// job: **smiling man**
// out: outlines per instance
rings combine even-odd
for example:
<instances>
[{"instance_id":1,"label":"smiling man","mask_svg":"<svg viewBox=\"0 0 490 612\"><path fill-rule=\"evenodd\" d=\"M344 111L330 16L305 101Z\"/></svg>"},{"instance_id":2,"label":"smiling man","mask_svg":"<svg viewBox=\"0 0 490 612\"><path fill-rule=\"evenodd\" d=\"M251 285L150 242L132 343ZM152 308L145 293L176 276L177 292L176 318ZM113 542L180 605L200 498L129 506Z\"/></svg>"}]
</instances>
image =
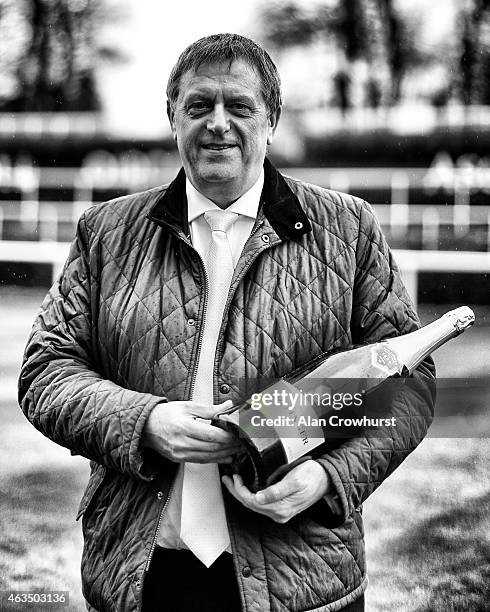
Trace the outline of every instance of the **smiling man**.
<instances>
[{"instance_id":1,"label":"smiling man","mask_svg":"<svg viewBox=\"0 0 490 612\"><path fill-rule=\"evenodd\" d=\"M168 112L173 135L177 142L186 175L194 187L210 200L222 208L227 208L249 190L257 181L262 171L267 145L271 143L281 110L280 105L273 109L268 108L262 90L261 79L252 65L244 59L227 60L201 64L193 71L186 71L178 80L178 91L173 84L169 90Z\"/></svg>"},{"instance_id":2,"label":"smiling man","mask_svg":"<svg viewBox=\"0 0 490 612\"><path fill-rule=\"evenodd\" d=\"M80 505L84 538L82 581L88 609L100 612L172 611L259 612L363 610L366 582L361 505L424 437L431 416L433 368L429 359L414 374L422 384L405 389L393 402L388 415L401 422L389 440L362 435L294 468L278 483L253 495L238 477L221 476L219 464L230 464L240 442L209 423L213 416L241 399L239 380L280 378L322 353L413 331L419 323L370 206L358 199L282 176L265 157L281 114L280 80L275 66L266 51L247 38L229 33L200 39L184 51L170 75L167 89L169 121L184 166L171 184L95 206L82 216L66 267L45 300L29 341L19 384L19 400L25 414L46 436L91 460L91 477Z\"/></svg>"}]
</instances>

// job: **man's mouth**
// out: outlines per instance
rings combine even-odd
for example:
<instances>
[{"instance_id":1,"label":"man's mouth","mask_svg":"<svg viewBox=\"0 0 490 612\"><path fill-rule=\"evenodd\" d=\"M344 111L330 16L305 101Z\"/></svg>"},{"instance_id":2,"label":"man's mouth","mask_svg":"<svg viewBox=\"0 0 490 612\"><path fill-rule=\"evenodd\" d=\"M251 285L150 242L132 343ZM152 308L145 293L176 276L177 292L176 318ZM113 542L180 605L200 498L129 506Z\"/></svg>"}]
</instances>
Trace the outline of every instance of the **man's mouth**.
<instances>
[{"instance_id":1,"label":"man's mouth","mask_svg":"<svg viewBox=\"0 0 490 612\"><path fill-rule=\"evenodd\" d=\"M206 144L201 145L203 148L208 150L219 151L226 150L232 148L233 148L237 145L232 144L222 143L210 143Z\"/></svg>"}]
</instances>

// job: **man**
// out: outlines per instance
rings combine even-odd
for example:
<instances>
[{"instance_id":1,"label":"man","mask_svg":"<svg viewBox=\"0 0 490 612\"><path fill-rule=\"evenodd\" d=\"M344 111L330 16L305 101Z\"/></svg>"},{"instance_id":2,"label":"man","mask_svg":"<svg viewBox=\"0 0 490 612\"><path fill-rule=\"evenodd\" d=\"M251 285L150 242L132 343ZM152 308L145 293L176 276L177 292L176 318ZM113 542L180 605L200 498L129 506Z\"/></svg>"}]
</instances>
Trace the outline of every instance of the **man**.
<instances>
[{"instance_id":1,"label":"man","mask_svg":"<svg viewBox=\"0 0 490 612\"><path fill-rule=\"evenodd\" d=\"M280 83L276 68L265 51L250 40L230 33L200 39L183 52L172 72L167 89L169 119L184 167L171 184L93 207L83 215L64 271L44 302L27 347L18 396L24 413L38 429L55 441L92 460L90 480L79 509L84 535L82 567L83 591L89 610L128 612L139 610L313 611L362 610L366 579L362 530L362 503L420 442L426 431L432 411L433 364L426 360L416 372L421 390L407 389L394 400L389 413L402 423L389 439L360 436L294 469L277 484L253 495L236 476L219 478L218 463L230 463L238 444L231 435L209 424L209 419L238 399L240 378L281 377L323 352L411 332L419 323L370 206L358 199L281 176L264 155L279 122L281 107Z\"/></svg>"}]
</instances>

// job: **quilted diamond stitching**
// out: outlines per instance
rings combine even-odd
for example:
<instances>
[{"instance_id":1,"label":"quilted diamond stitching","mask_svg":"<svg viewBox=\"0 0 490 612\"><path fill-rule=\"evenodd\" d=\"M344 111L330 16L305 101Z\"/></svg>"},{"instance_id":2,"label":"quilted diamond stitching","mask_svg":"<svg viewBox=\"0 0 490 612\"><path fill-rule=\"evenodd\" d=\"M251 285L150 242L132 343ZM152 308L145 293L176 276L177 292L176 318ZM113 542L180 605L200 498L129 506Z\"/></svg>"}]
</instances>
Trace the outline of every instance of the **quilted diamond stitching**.
<instances>
[{"instance_id":1,"label":"quilted diamond stitching","mask_svg":"<svg viewBox=\"0 0 490 612\"><path fill-rule=\"evenodd\" d=\"M262 324L238 303L231 304L226 347L226 372L259 370L253 358L254 336L261 334L275 351L276 358L294 366L293 347L304 342L305 351L322 351L321 322L327 312L332 321L330 341L338 346L346 345L350 336L350 321L343 315L342 305L350 296L352 284L351 272L344 264L347 255L357 259L356 279L363 284L364 298L369 299L369 292L390 295L390 310L377 309L376 317L384 323L383 333L402 333L418 322L407 297L398 286L387 288L384 269L394 269L381 235L376 234L369 207L352 198L288 180L305 206L311 221L313 242L307 237L288 245L287 251L274 244L261 256L262 269L257 260L248 277L253 287L267 297L277 316L288 316L294 336L286 340L277 336L267 321ZM163 190L159 189L129 198L122 198L86 212L80 227L89 235L87 256L99 260L98 275L86 270L84 254L72 251L65 272L85 283L88 276L101 295L103 316L117 328L123 348L120 355L112 355L110 345L102 348L118 378L136 388L146 383L145 372L129 372L124 364L132 362L136 370L173 368L168 392L176 392L188 378L189 355L195 342L195 336L184 334L178 339L165 327L197 298L199 291L175 285L185 273L190 284L194 282L191 268L180 263L166 278L167 301L163 312L156 307L159 286L141 294L125 263L136 254L143 269L159 264L158 254L150 257L147 252L155 238L142 214ZM68 422L72 435L63 441L80 451L90 438L91 453L99 452L108 464L133 475L130 454L135 442L136 423L148 408L147 403L151 395L124 390L120 391L89 373L83 391L68 398L60 389L57 371L48 369L39 377L37 390L30 389L24 399L38 410L32 417L46 432L53 429L53 413L59 414L53 430L61 432ZM403 439L393 442L366 439L361 443L353 443L335 465L350 505L361 490L367 496L384 478L381 467L391 471L420 439L420 431L409 418ZM70 312L64 321L36 330L32 337L43 343L43 335L90 327L90 320ZM122 507L115 514L112 506L114 523L99 526L101 536L113 528L116 532L128 519L127 509ZM82 298L77 285L63 282L61 296L75 308ZM106 297L98 278L117 275L121 284L113 294ZM279 274L288 285L295 284L295 295L282 296L274 287ZM307 257L313 275L302 278L294 274L293 267ZM305 302L319 315L307 324L298 312ZM372 304L355 303L360 319L370 317ZM116 301L132 292L129 309L121 315ZM352 221L353 234L334 220L339 212ZM75 424L74 419L80 400L84 403L86 421ZM146 324L131 332L125 327L128 322L144 317ZM158 342L158 355L148 356L139 348ZM78 356L69 355L62 363L76 371ZM136 529L127 539L128 549L139 545ZM256 247L243 255L249 264L261 249ZM122 562L126 574L132 572L125 550ZM360 452L367 464L365 478L359 466ZM151 525L139 514L138 525L147 530ZM281 600L273 589L269 592L270 602ZM340 544L354 557L354 552L335 534ZM115 591L125 589L122 573ZM106 436L105 431L111 425L112 443ZM318 553L303 538L304 548ZM324 560L336 575L337 565ZM49 300L43 307L47 310L55 307ZM241 326L248 331L231 336ZM131 235L130 245L119 238ZM394 312L398 307L403 314L403 320ZM307 587L321 600L313 585ZM337 295L332 295L332 284L338 289ZM163 240L163 230L154 227ZM47 354L46 345L38 359ZM123 553L113 551L115 560ZM328 259L325 244L333 256ZM293 566L289 570L300 575Z\"/></svg>"}]
</instances>

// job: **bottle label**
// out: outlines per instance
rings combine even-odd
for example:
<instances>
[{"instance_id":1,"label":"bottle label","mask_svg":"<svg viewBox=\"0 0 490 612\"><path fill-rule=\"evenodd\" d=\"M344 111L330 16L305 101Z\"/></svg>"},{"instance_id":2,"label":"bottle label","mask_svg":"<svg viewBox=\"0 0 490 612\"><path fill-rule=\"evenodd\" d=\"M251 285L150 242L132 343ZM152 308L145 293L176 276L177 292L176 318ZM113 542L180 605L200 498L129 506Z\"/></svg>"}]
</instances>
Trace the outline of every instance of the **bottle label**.
<instances>
[{"instance_id":1,"label":"bottle label","mask_svg":"<svg viewBox=\"0 0 490 612\"><path fill-rule=\"evenodd\" d=\"M391 375L397 373L401 370L401 365L397 353L386 345L382 343L374 345L371 353L372 365L383 372L387 375Z\"/></svg>"},{"instance_id":2,"label":"bottle label","mask_svg":"<svg viewBox=\"0 0 490 612\"><path fill-rule=\"evenodd\" d=\"M242 414L240 424L252 438L269 437L279 438L288 463L292 462L303 456L308 454L314 449L324 443L325 439L322 428L318 423L318 416L310 401L299 388L282 379L263 391L254 395L248 400L251 410Z\"/></svg>"},{"instance_id":3,"label":"bottle label","mask_svg":"<svg viewBox=\"0 0 490 612\"><path fill-rule=\"evenodd\" d=\"M318 424L312 425L308 423L319 421L318 420L317 414L311 404L306 403L299 407L290 408L290 416L293 422L293 426L296 431L296 435L292 436L281 436L281 442L289 464L301 457L309 453L314 449L324 443L325 439L322 428ZM283 380L281 382L288 391L298 393L298 389L291 384Z\"/></svg>"}]
</instances>

